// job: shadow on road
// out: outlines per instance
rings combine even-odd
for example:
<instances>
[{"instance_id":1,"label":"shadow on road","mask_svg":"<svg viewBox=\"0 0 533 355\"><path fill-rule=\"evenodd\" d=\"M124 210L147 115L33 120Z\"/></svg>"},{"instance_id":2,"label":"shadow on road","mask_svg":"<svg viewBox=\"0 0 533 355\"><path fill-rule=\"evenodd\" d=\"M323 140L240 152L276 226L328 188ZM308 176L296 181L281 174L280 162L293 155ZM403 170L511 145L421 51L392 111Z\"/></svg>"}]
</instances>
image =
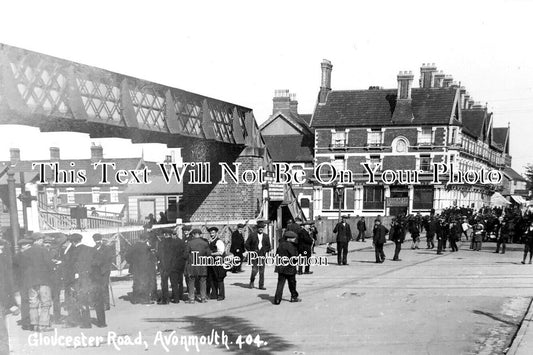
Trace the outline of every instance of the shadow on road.
<instances>
[{"instance_id":1,"label":"shadow on road","mask_svg":"<svg viewBox=\"0 0 533 355\"><path fill-rule=\"evenodd\" d=\"M235 282L237 283L232 283L231 285L243 288L245 288L249 289L250 287L249 288L249 283L243 283Z\"/></svg>"},{"instance_id":2,"label":"shadow on road","mask_svg":"<svg viewBox=\"0 0 533 355\"><path fill-rule=\"evenodd\" d=\"M228 345L229 349L224 348L220 344L219 348L227 350L226 352L238 354L272 354L289 350L294 346L281 337L271 333L245 318L230 316L225 316L213 318L194 316L186 316L178 318L144 318L143 321L155 323L159 322L163 323L176 322L188 324L181 329L187 330L190 334L199 336L211 334L212 330L217 331L219 335L223 331L228 337L229 344ZM246 339L249 334L254 340L258 334L261 340L268 342L259 347L253 342L248 345ZM242 342L241 347L236 343L239 335Z\"/></svg>"},{"instance_id":3,"label":"shadow on road","mask_svg":"<svg viewBox=\"0 0 533 355\"><path fill-rule=\"evenodd\" d=\"M484 315L492 319L503 323L512 326L517 326L520 324L503 319L500 318L491 313L478 310L473 310L474 315L475 314Z\"/></svg>"}]
</instances>

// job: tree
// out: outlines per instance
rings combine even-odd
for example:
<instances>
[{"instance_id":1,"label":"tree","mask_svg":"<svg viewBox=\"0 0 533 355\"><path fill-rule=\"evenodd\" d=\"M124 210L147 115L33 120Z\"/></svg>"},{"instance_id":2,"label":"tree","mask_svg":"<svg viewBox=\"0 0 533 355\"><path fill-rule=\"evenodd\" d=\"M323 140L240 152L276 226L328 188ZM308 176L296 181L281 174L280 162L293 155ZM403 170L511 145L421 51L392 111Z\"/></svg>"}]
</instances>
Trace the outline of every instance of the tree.
<instances>
[{"instance_id":1,"label":"tree","mask_svg":"<svg viewBox=\"0 0 533 355\"><path fill-rule=\"evenodd\" d=\"M527 181L526 189L531 192L533 191L533 164L529 164L526 166L525 177Z\"/></svg>"}]
</instances>

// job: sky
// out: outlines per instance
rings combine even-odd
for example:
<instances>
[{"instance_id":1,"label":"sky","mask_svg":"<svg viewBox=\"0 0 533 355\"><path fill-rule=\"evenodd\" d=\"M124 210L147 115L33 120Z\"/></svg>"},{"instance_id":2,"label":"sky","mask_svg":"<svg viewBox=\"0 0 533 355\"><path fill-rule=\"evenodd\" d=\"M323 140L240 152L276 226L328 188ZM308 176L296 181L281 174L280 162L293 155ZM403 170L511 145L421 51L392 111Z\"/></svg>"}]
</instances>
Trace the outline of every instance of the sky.
<instances>
[{"instance_id":1,"label":"sky","mask_svg":"<svg viewBox=\"0 0 533 355\"><path fill-rule=\"evenodd\" d=\"M297 95L300 113L313 113L320 84L320 62L325 58L333 63L332 86L334 90L367 88L372 85L395 88L397 71L412 70L417 85L421 63L432 63L466 87L474 100L487 104L494 117L495 126L511 126L511 152L514 168L521 173L526 164L533 162L533 51L529 38L533 32L533 3L526 0L476 1L262 1L119 1L49 1L11 1L3 3L0 25L0 42L194 92L252 108L257 122L262 123L272 112L272 97L276 89L288 89ZM13 144L20 146L23 159L47 158L49 145L61 145L63 158L70 158L69 154L89 156L90 139L87 135L42 133L26 127L24 135L14 135L14 128L2 127L0 134L0 159L6 159ZM128 148L129 143L117 140L99 140L106 156L130 154L161 160L165 149L159 145ZM27 135L35 139L18 139Z\"/></svg>"}]
</instances>

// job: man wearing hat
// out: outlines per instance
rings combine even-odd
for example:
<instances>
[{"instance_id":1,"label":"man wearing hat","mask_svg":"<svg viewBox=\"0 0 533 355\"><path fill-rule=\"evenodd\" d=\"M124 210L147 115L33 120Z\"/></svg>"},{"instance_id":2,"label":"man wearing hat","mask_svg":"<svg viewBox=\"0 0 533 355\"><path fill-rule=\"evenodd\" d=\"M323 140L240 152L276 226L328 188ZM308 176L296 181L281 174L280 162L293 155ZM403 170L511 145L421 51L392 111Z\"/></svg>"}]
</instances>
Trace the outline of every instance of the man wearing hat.
<instances>
[{"instance_id":1,"label":"man wearing hat","mask_svg":"<svg viewBox=\"0 0 533 355\"><path fill-rule=\"evenodd\" d=\"M44 238L43 242L43 246L47 254L48 259L52 262L52 272L50 276L51 283L50 285L51 289L52 305L53 315L51 318L53 323L60 323L61 319L61 311L60 294L62 287L62 276L59 263L58 262L60 250L60 245L56 241L53 235L47 234Z\"/></svg>"},{"instance_id":2,"label":"man wearing hat","mask_svg":"<svg viewBox=\"0 0 533 355\"><path fill-rule=\"evenodd\" d=\"M214 266L207 266L208 276L206 293L210 296L211 299L216 299L219 301L225 300L225 290L224 279L226 276L226 269L222 266L212 265ZM217 263L222 264L222 259L225 253L225 246L223 241L219 238L218 233L219 229L216 227L212 227L208 229L210 236L209 246L211 253L211 257L215 265Z\"/></svg>"},{"instance_id":3,"label":"man wearing hat","mask_svg":"<svg viewBox=\"0 0 533 355\"><path fill-rule=\"evenodd\" d=\"M200 290L200 302L203 303L207 302L206 289L207 267L204 265L198 265L197 260L200 260L196 257L206 257L212 254L211 253L208 242L202 238L202 231L199 229L194 229L190 232L192 239L187 243L186 250L186 254L188 257L188 261L186 265L186 272L189 276L189 280L188 284L189 290L189 298L186 303L195 303L196 281L198 281Z\"/></svg>"},{"instance_id":4,"label":"man wearing hat","mask_svg":"<svg viewBox=\"0 0 533 355\"><path fill-rule=\"evenodd\" d=\"M243 233L244 229L244 225L241 223L239 223L236 230L232 232L231 241L230 253L238 257L239 257L240 261L238 265L235 265L232 269L233 274L237 272L242 272L243 255L245 247L245 242Z\"/></svg>"},{"instance_id":5,"label":"man wearing hat","mask_svg":"<svg viewBox=\"0 0 533 355\"><path fill-rule=\"evenodd\" d=\"M297 268L289 262L287 263L280 263L280 265L276 265L275 270L278 274L278 281L273 304L278 305L281 303L285 282L288 281L289 288L291 295L291 302L299 302L302 300L298 298L298 293L296 289L296 274ZM289 260L298 256L298 251L296 245L298 235L292 231L286 231L276 252L279 257Z\"/></svg>"},{"instance_id":6,"label":"man wearing hat","mask_svg":"<svg viewBox=\"0 0 533 355\"><path fill-rule=\"evenodd\" d=\"M163 238L159 244L158 252L159 268L161 276L161 287L162 291L161 304L168 304L169 302L178 303L182 297L183 293L183 273L185 262L185 243L180 239L174 237L172 229L163 229ZM172 297L169 299L168 284L169 278L172 289Z\"/></svg>"},{"instance_id":7,"label":"man wearing hat","mask_svg":"<svg viewBox=\"0 0 533 355\"><path fill-rule=\"evenodd\" d=\"M255 231L251 233L246 241L245 245L247 252L255 252L259 257L263 257L271 250L271 246L269 236L264 232L265 224L263 221L258 221ZM251 274L249 287L254 289L254 283L257 273L259 273L259 289L263 290L267 289L264 286L264 277L265 265L264 263L260 264L258 259L254 258L252 261L252 270Z\"/></svg>"},{"instance_id":8,"label":"man wearing hat","mask_svg":"<svg viewBox=\"0 0 533 355\"><path fill-rule=\"evenodd\" d=\"M303 272L306 274L313 274L310 270L309 259L311 255L313 243L314 241L310 234L310 224L306 222L302 224L303 226L297 234L298 237L297 242L297 247L299 254L303 259L307 261L305 267L305 268L301 265L298 266L298 273L300 276Z\"/></svg>"},{"instance_id":9,"label":"man wearing hat","mask_svg":"<svg viewBox=\"0 0 533 355\"><path fill-rule=\"evenodd\" d=\"M50 331L50 309L52 305L52 301L50 284L51 284L50 276L52 272L52 264L45 249L41 246L37 245L33 245L33 240L24 238L19 241L20 251L14 258L14 264L17 268L19 272L21 292L26 294L29 301L29 314L30 324L28 325L23 323L23 328L36 331ZM37 237L44 239L40 236Z\"/></svg>"},{"instance_id":10,"label":"man wearing hat","mask_svg":"<svg viewBox=\"0 0 533 355\"><path fill-rule=\"evenodd\" d=\"M149 237L148 233L146 231L140 235L139 239L128 251L125 256L125 258L130 267L129 271L133 276L133 289L131 302L134 304L138 303L143 304L150 304L154 287L154 280L156 273L156 258L152 251L148 241Z\"/></svg>"},{"instance_id":11,"label":"man wearing hat","mask_svg":"<svg viewBox=\"0 0 533 355\"><path fill-rule=\"evenodd\" d=\"M338 265L347 265L348 244L352 237L350 226L346 221L348 217L344 215L334 228L332 233L337 233L336 237L337 245L337 257Z\"/></svg>"},{"instance_id":12,"label":"man wearing hat","mask_svg":"<svg viewBox=\"0 0 533 355\"><path fill-rule=\"evenodd\" d=\"M113 253L110 247L104 244L102 235L98 233L95 233L92 238L95 243L94 250L94 256L92 266L92 276L94 301L95 305L94 307L97 319L97 327L105 327L106 325L105 311L109 303L109 283L112 261L113 263Z\"/></svg>"},{"instance_id":13,"label":"man wearing hat","mask_svg":"<svg viewBox=\"0 0 533 355\"><path fill-rule=\"evenodd\" d=\"M71 326L80 326L80 328L91 328L90 309L91 304L90 300L92 288L92 284L91 275L94 252L92 248L86 245L82 244L82 235L75 233L70 236L73 250L70 253L66 279L68 286L73 292L73 302L70 308L68 324Z\"/></svg>"},{"instance_id":14,"label":"man wearing hat","mask_svg":"<svg viewBox=\"0 0 533 355\"><path fill-rule=\"evenodd\" d=\"M375 253L376 263L383 263L385 260L385 256L383 248L386 241L386 235L390 232L387 228L381 224L381 219L377 217L373 230L373 244L375 248Z\"/></svg>"}]
</instances>

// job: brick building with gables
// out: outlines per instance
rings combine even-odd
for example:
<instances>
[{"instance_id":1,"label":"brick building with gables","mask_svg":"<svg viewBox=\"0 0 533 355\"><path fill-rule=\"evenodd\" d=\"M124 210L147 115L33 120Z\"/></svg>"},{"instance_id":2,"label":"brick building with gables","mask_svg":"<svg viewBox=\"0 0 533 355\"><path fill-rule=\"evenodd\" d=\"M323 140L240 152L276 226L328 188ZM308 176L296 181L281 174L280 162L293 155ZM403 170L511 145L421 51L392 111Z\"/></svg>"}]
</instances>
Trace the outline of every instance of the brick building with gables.
<instances>
[{"instance_id":1,"label":"brick building with gables","mask_svg":"<svg viewBox=\"0 0 533 355\"><path fill-rule=\"evenodd\" d=\"M424 64L420 69L419 87L413 87L414 76L411 71L401 71L397 76L398 87L390 89L371 87L367 90L333 90L331 86L332 63L325 60L321 63L322 73L321 85L315 110L310 121L310 127L314 132L314 166L327 162L339 170L349 170L353 172L353 183L330 185L314 184L313 199L313 210L316 216L336 217L341 209L342 214L359 215L395 215L401 213L429 213L432 208L438 211L451 206L470 206L478 208L488 204L496 186L479 184L448 184L445 178L441 184L432 184L433 163L453 164L456 170L499 170L510 169L511 159L509 152L509 127L493 128L493 114L484 106L475 103L464 87L456 84L451 76L438 71L434 64ZM421 170L419 184L402 184L394 185L378 183L370 185L362 163L367 163L373 168L379 165L378 178L383 170ZM321 171L321 176L331 176L331 169L326 168Z\"/></svg>"}]
</instances>

